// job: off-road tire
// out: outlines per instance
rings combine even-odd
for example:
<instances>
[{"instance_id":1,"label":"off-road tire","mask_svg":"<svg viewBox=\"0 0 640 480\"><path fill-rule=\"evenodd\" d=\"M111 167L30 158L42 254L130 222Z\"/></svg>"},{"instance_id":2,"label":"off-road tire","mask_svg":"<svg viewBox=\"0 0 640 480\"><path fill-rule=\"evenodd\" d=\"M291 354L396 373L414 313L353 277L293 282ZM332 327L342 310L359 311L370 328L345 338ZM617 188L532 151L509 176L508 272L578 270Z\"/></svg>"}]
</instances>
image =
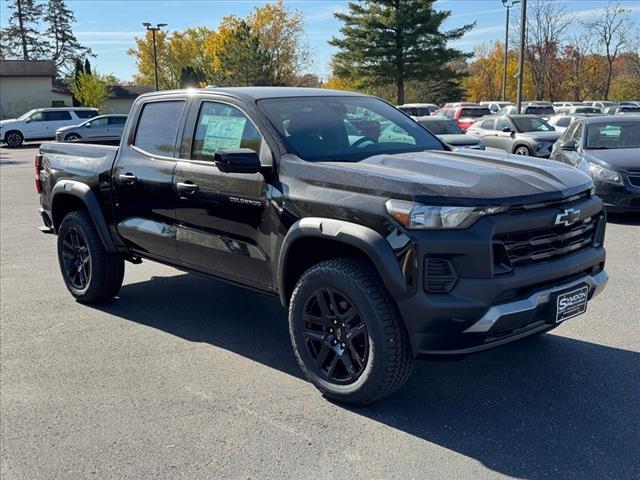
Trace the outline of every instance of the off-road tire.
<instances>
[{"instance_id":1,"label":"off-road tire","mask_svg":"<svg viewBox=\"0 0 640 480\"><path fill-rule=\"evenodd\" d=\"M58 257L62 275L66 285L71 294L81 303L98 303L108 301L118 293L122 284L124 275L124 257L120 254L116 254L107 252L87 211L83 210L77 210L69 213L62 220L58 233ZM75 285L66 268L64 259L65 241L70 231L79 234L86 244L90 261L90 272L86 286L80 288Z\"/></svg>"},{"instance_id":2,"label":"off-road tire","mask_svg":"<svg viewBox=\"0 0 640 480\"><path fill-rule=\"evenodd\" d=\"M292 294L289 311L289 327L292 344L296 358L307 379L312 383L328 398L341 403L360 405L372 403L397 391L408 379L412 370L413 358L407 333L402 323L395 303L385 288L376 270L365 260L349 257L324 261L313 266L301 276ZM369 345L367 362L356 380L348 384L337 384L326 380L320 373L302 333L306 323L303 315L305 307L318 289L330 288L345 294L356 308L365 324Z\"/></svg>"}]
</instances>

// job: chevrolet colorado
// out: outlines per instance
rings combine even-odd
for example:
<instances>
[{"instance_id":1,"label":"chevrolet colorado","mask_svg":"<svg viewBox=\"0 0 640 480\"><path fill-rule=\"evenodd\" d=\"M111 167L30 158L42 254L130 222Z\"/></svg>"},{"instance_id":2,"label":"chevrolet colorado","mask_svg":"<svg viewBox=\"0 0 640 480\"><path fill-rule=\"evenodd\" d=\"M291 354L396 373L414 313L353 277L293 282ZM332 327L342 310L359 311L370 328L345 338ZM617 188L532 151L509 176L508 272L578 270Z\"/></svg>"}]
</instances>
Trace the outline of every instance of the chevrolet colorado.
<instances>
[{"instance_id":1,"label":"chevrolet colorado","mask_svg":"<svg viewBox=\"0 0 640 480\"><path fill-rule=\"evenodd\" d=\"M39 193L45 232L57 234L58 257L66 287L81 302L105 302L120 291L126 261L153 260L277 296L289 309L290 336L295 355L307 378L327 397L346 403L367 404L395 392L408 378L414 358L423 355L469 354L549 330L586 310L588 301L603 290L606 283L604 239L605 219L601 200L593 194L591 177L561 162L472 150L452 151L411 118L380 99L365 95L320 89L249 87L157 92L139 97L131 109L119 147L53 143L43 144L35 161L36 186Z\"/></svg>"}]
</instances>

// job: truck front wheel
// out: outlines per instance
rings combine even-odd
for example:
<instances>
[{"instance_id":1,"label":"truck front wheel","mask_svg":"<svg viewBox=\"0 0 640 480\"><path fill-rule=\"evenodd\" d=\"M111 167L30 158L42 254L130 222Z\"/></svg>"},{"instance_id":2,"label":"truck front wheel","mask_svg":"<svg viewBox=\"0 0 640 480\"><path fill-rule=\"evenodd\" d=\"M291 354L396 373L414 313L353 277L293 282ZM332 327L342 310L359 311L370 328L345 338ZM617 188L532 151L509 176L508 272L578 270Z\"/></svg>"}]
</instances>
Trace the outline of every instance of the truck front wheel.
<instances>
[{"instance_id":1,"label":"truck front wheel","mask_svg":"<svg viewBox=\"0 0 640 480\"><path fill-rule=\"evenodd\" d=\"M410 374L413 360L408 337L393 301L384 287L375 269L365 261L355 258L342 258L322 262L312 267L301 276L292 295L289 313L289 326L292 343L298 363L308 379L327 397L339 402L361 405L371 403L393 393L405 383Z\"/></svg>"},{"instance_id":2,"label":"truck front wheel","mask_svg":"<svg viewBox=\"0 0 640 480\"><path fill-rule=\"evenodd\" d=\"M117 294L122 284L124 273L124 259L122 255L106 252L88 212L81 210L77 210L65 215L58 232L58 253L59 263L66 286L72 295L79 301L83 303L97 303L107 301Z\"/></svg>"}]
</instances>

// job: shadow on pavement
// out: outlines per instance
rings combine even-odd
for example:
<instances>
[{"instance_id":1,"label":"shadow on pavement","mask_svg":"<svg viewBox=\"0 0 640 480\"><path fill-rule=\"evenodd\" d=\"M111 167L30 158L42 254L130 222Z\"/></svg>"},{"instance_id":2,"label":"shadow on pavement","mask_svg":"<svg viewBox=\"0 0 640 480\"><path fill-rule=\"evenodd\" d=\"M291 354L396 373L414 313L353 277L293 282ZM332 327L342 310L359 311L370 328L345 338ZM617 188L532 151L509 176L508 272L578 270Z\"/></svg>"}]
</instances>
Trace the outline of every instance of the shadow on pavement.
<instances>
[{"instance_id":1,"label":"shadow on pavement","mask_svg":"<svg viewBox=\"0 0 640 480\"><path fill-rule=\"evenodd\" d=\"M640 212L630 212L626 213L607 213L607 223L612 223L624 225L640 225Z\"/></svg>"},{"instance_id":2,"label":"shadow on pavement","mask_svg":"<svg viewBox=\"0 0 640 480\"><path fill-rule=\"evenodd\" d=\"M394 396L367 408L349 408L353 412L477 460L490 469L511 476L530 479L555 478L640 478L640 462L638 454L640 423L640 354L549 334L457 361L418 362L409 383ZM193 342L205 342L234 352L297 377L302 377L290 348L285 310L276 299L196 276L155 277L149 281L123 286L119 299L100 309L114 315L167 332Z\"/></svg>"}]
</instances>

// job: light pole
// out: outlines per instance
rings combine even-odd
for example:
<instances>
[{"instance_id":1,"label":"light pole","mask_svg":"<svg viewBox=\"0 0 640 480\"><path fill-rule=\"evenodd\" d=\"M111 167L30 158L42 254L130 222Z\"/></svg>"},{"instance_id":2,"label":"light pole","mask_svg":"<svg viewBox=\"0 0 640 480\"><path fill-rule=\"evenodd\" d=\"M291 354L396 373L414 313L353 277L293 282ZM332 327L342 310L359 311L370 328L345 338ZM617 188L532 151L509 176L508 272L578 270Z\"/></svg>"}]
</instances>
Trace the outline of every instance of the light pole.
<instances>
[{"instance_id":1,"label":"light pole","mask_svg":"<svg viewBox=\"0 0 640 480\"><path fill-rule=\"evenodd\" d=\"M507 73L508 53L509 26L510 9L516 4L522 0L502 0L502 3L506 10L505 40L505 46L504 59L502 81L502 91L501 100L504 101L506 100L506 77Z\"/></svg>"},{"instance_id":2,"label":"light pole","mask_svg":"<svg viewBox=\"0 0 640 480\"><path fill-rule=\"evenodd\" d=\"M524 74L523 70L524 66L524 57L526 37L525 33L526 25L526 10L527 0L522 0L520 24L520 44L519 59L518 78L517 87L516 110L519 115L521 112L522 94L523 78Z\"/></svg>"},{"instance_id":3,"label":"light pole","mask_svg":"<svg viewBox=\"0 0 640 480\"><path fill-rule=\"evenodd\" d=\"M160 29L168 24L163 23L152 26L152 24L144 21L143 26L145 26L147 30L152 32L153 42L153 54L154 62L155 84L155 90L157 91L159 90L158 79L158 68L157 57L156 36L156 32L160 30Z\"/></svg>"}]
</instances>

